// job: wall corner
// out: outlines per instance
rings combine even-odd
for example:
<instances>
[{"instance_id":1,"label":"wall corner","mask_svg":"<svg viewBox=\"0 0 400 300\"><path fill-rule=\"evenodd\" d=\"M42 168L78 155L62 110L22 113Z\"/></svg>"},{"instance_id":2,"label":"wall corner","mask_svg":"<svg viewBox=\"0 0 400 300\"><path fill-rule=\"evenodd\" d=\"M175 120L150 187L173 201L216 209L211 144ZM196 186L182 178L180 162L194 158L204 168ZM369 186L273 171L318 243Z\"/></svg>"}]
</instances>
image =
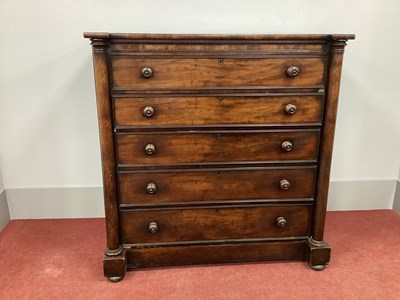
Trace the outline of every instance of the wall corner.
<instances>
[{"instance_id":1,"label":"wall corner","mask_svg":"<svg viewBox=\"0 0 400 300\"><path fill-rule=\"evenodd\" d=\"M10 212L7 200L6 191L4 188L1 192L0 190L0 231L7 225L10 220Z\"/></svg>"}]
</instances>

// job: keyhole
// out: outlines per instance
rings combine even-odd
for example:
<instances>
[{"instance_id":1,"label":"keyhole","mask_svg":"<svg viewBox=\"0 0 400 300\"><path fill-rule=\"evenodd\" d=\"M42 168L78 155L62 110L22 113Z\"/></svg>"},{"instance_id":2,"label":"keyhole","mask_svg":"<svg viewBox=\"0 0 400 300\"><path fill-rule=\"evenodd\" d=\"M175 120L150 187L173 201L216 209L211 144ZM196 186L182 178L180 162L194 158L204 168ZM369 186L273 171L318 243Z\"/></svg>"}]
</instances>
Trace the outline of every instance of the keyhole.
<instances>
[{"instance_id":1,"label":"keyhole","mask_svg":"<svg viewBox=\"0 0 400 300\"><path fill-rule=\"evenodd\" d=\"M219 63L222 64L223 62L223 60L221 59L219 59Z\"/></svg>"}]
</instances>

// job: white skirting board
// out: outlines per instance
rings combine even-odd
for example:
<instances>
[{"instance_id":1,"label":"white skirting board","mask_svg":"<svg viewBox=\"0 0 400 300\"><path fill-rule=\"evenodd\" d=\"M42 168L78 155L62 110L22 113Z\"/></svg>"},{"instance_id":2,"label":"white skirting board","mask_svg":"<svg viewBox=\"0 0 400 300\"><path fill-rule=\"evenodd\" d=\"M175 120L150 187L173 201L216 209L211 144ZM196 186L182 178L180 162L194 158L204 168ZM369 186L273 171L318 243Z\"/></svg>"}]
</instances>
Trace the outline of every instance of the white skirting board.
<instances>
[{"instance_id":1,"label":"white skirting board","mask_svg":"<svg viewBox=\"0 0 400 300\"><path fill-rule=\"evenodd\" d=\"M81 218L104 217L103 194L101 187L63 187L59 188L13 188L7 189L7 195L10 211L11 219L31 219L54 218ZM328 206L328 210L360 210L383 209L392 209L397 180L391 180L351 181L334 181L330 183L330 190Z\"/></svg>"},{"instance_id":2,"label":"white skirting board","mask_svg":"<svg viewBox=\"0 0 400 300\"><path fill-rule=\"evenodd\" d=\"M101 187L62 187L58 188L13 188L7 189L7 195L10 211L11 219L40 219L63 218L83 218L104 217L103 192Z\"/></svg>"},{"instance_id":3,"label":"white skirting board","mask_svg":"<svg viewBox=\"0 0 400 300\"><path fill-rule=\"evenodd\" d=\"M352 181L334 181L330 182L328 205L327 209L331 211L352 210L393 209L393 202L396 188L397 180L393 179L394 180L376 180L366 181L362 180Z\"/></svg>"},{"instance_id":4,"label":"white skirting board","mask_svg":"<svg viewBox=\"0 0 400 300\"><path fill-rule=\"evenodd\" d=\"M0 191L0 231L5 227L10 220L10 216L8 204L5 190L1 190L3 191Z\"/></svg>"}]
</instances>

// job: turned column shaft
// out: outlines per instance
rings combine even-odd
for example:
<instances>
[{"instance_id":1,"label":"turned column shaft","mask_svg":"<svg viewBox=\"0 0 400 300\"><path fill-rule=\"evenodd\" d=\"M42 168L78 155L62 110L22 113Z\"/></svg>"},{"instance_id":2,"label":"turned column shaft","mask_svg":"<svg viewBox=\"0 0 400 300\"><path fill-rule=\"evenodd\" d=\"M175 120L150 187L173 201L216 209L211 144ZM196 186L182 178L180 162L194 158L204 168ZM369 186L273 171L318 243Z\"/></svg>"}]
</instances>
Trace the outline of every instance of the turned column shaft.
<instances>
[{"instance_id":1,"label":"turned column shaft","mask_svg":"<svg viewBox=\"0 0 400 300\"><path fill-rule=\"evenodd\" d=\"M333 40L330 44L329 67L327 77L327 92L325 101L324 118L320 145L319 170L316 193L316 199L314 209L314 214L311 238L317 241L322 241L324 237L324 228L326 213L331 165L332 153L336 121L341 74L343 58L344 48L346 44L346 40Z\"/></svg>"},{"instance_id":2,"label":"turned column shaft","mask_svg":"<svg viewBox=\"0 0 400 300\"><path fill-rule=\"evenodd\" d=\"M110 97L107 57L107 40L99 39L92 39L93 57L94 70L98 116L101 151L103 186L106 221L106 228L107 246L106 255L116 255L121 252L120 243L117 199L115 199L116 191L116 172L113 137L112 112Z\"/></svg>"}]
</instances>

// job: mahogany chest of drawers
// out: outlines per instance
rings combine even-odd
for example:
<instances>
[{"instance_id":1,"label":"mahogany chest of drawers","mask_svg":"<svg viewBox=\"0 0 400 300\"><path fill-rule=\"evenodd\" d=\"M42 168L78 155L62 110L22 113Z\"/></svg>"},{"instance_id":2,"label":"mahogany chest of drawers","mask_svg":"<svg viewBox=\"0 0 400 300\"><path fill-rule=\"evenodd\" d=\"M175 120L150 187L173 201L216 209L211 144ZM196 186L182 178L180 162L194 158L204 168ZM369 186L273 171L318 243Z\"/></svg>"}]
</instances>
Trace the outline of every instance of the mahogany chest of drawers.
<instances>
[{"instance_id":1,"label":"mahogany chest of drawers","mask_svg":"<svg viewBox=\"0 0 400 300\"><path fill-rule=\"evenodd\" d=\"M106 221L107 245L104 258L104 273L112 282L122 279L127 268L135 268L176 265L271 260L305 260L314 270L322 270L329 261L330 249L323 237L332 150L343 54L347 39L354 39L354 35L178 35L85 33L92 43L100 136Z\"/></svg>"}]
</instances>

